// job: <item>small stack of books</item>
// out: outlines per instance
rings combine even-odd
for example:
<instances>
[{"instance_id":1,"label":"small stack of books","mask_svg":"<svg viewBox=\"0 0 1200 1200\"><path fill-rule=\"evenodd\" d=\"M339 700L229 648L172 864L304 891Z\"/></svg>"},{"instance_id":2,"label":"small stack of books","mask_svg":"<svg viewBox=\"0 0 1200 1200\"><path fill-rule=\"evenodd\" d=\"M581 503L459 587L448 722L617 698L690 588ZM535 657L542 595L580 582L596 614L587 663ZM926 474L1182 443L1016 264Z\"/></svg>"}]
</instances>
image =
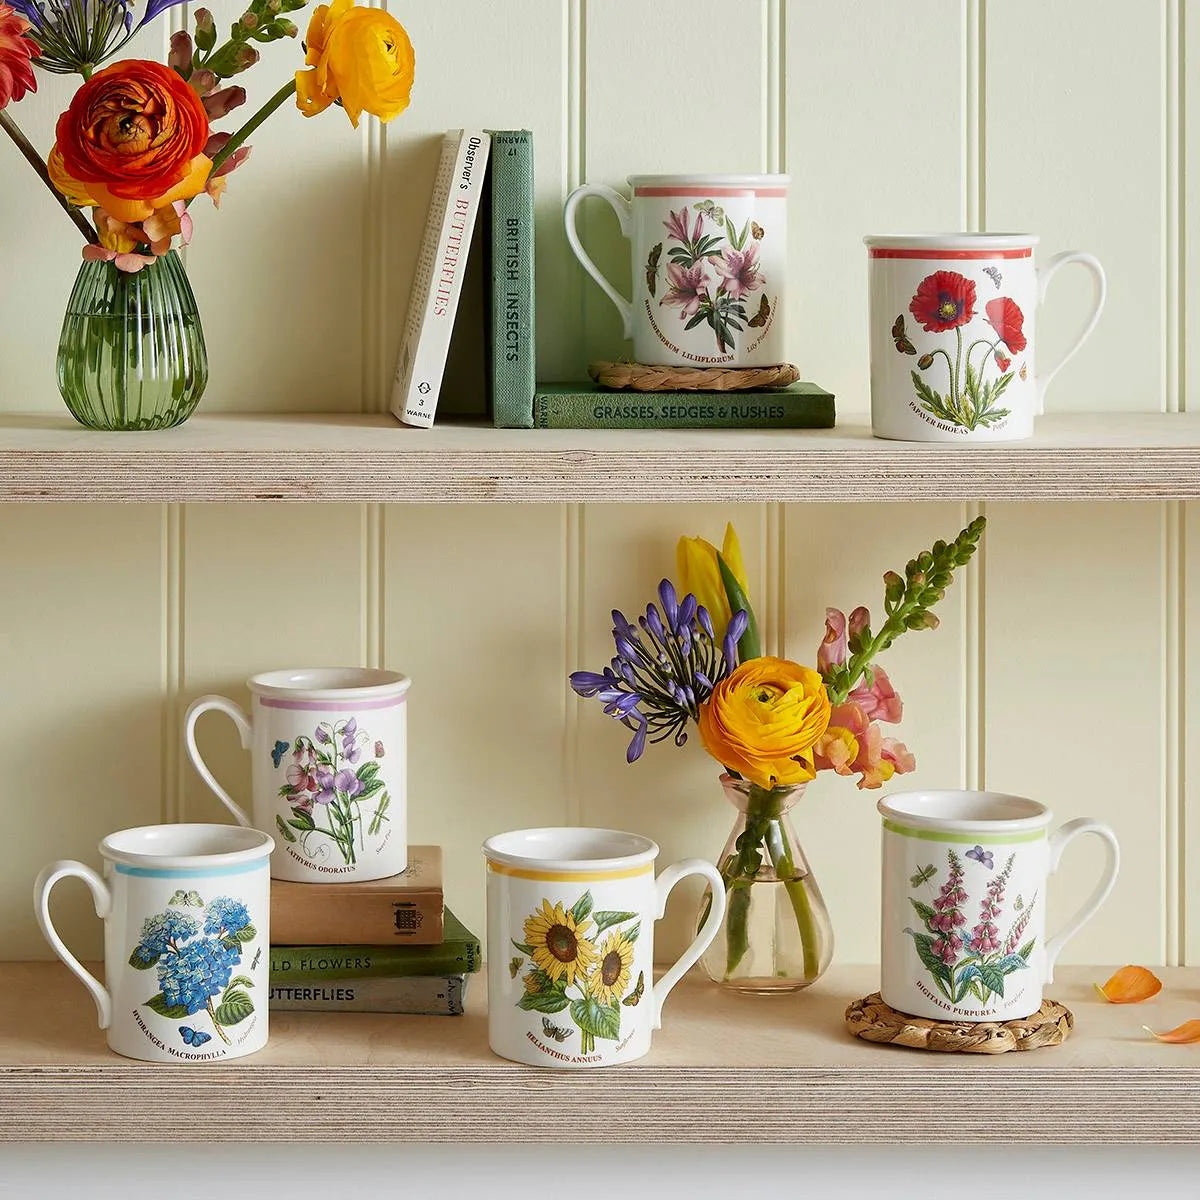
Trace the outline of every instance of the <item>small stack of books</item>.
<instances>
[{"instance_id":1,"label":"small stack of books","mask_svg":"<svg viewBox=\"0 0 1200 1200\"><path fill-rule=\"evenodd\" d=\"M481 942L444 905L441 848L433 846L409 847L409 867L400 875L367 882L303 883L273 880L271 892L270 1007L275 1010L310 1010L382 1012L458 1016L463 1012L468 978L481 967Z\"/></svg>"}]
</instances>

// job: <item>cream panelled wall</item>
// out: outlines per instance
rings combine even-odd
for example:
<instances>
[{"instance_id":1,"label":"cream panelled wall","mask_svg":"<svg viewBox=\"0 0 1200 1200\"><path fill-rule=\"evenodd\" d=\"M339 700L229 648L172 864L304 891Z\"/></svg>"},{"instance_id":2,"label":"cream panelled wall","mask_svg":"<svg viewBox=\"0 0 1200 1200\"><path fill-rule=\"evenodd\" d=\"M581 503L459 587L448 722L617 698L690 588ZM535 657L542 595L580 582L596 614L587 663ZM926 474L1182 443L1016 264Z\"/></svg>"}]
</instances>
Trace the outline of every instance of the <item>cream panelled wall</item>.
<instances>
[{"instance_id":1,"label":"cream panelled wall","mask_svg":"<svg viewBox=\"0 0 1200 1200\"><path fill-rule=\"evenodd\" d=\"M789 171L793 176L790 347L807 375L836 390L842 415L862 417L867 401L863 233L940 227L1036 230L1047 251L1077 247L1097 252L1109 270L1110 302L1096 336L1049 394L1052 409L1161 411L1200 406L1200 262L1197 245L1200 144L1200 5L1193 0L860 0L849 6L810 0L462 0L454 5L390 0L417 45L418 79L412 109L385 131L368 122L356 135L336 110L311 123L287 110L256 136L251 163L234 176L220 215L201 210L187 264L204 316L213 370L206 410L383 410L441 131L459 123L535 129L538 172L538 346L542 377L579 375L585 360L624 352L612 307L569 260L558 212L570 187L651 170ZM626 768L623 730L566 693L565 673L606 659L608 609L644 604L684 531L718 538L727 516L738 521L770 648L811 661L826 603L878 605L881 573L974 515L974 505L764 505L750 497L734 509L697 506L11 506L0 509L0 728L10 869L0 874L0 958L45 957L28 898L36 869L55 856L94 860L96 840L114 827L163 819L225 819L180 756L180 713L193 696L214 689L242 697L245 675L280 664L387 663L413 675L410 784L412 836L446 844L450 900L473 926L482 926L481 838L504 827L564 821L623 826L654 835L667 858L717 853L732 821L703 753L662 749ZM986 551L945 600L942 630L902 640L887 664L908 705L902 734L919 756L914 786L995 786L1047 799L1062 819L1090 812L1115 824L1124 848L1123 872L1109 907L1068 949L1077 961L1200 959L1200 898L1185 866L1200 860L1200 793L1184 769L1200 752L1185 716L1200 706L1200 523L1183 504L1149 504L990 506ZM4 286L0 288L0 408L58 414L50 364L78 245L11 151L0 145ZM878 825L871 794L823 777L809 789L798 822L831 908L844 962L876 958ZM1050 357L1068 338L1087 283L1067 274L1056 284L1040 330ZM231 727L214 719L201 732L221 774L246 795L249 773ZM63 81L47 77L18 114L43 147L67 95ZM67 940L95 954L101 935L83 890L60 898ZM1085 849L1069 856L1054 897L1060 915L1082 900L1099 865ZM619 278L629 273L610 213L589 210L585 240ZM258 103L297 62L298 46L273 44L247 80ZM684 941L696 895L674 902L660 945L666 953ZM143 39L146 54L161 54L168 30ZM216 0L220 24L241 6Z\"/></svg>"}]
</instances>

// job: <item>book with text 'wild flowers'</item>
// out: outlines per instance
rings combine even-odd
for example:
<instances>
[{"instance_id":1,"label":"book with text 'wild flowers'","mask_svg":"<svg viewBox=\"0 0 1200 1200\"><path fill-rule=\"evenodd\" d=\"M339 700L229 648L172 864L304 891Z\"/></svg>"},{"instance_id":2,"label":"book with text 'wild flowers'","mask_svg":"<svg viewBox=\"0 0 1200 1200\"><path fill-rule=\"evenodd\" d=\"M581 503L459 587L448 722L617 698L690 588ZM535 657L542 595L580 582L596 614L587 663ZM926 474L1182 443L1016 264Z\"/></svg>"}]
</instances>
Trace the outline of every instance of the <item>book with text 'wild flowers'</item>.
<instances>
[{"instance_id":1,"label":"book with text 'wild flowers'","mask_svg":"<svg viewBox=\"0 0 1200 1200\"><path fill-rule=\"evenodd\" d=\"M474 229L483 193L490 141L486 131L455 129L446 134L416 268L391 397L391 412L404 423L421 428L433 425Z\"/></svg>"},{"instance_id":2,"label":"book with text 'wild flowers'","mask_svg":"<svg viewBox=\"0 0 1200 1200\"><path fill-rule=\"evenodd\" d=\"M377 880L322 883L305 883L272 879L270 899L270 932L272 944L311 943L329 945L376 943L387 945L434 945L443 940L443 891L442 850L436 846L409 846L407 870L397 875Z\"/></svg>"}]
</instances>

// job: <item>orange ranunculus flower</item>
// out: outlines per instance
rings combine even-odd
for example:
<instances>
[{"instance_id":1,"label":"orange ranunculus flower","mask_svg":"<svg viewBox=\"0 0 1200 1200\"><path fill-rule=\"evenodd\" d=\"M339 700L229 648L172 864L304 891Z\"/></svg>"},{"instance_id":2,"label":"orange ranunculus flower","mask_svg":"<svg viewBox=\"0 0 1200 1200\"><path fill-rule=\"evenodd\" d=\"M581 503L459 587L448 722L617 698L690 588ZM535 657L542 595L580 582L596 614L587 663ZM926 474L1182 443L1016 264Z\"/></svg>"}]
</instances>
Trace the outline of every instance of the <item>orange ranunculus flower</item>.
<instances>
[{"instance_id":1,"label":"orange ranunculus flower","mask_svg":"<svg viewBox=\"0 0 1200 1200\"><path fill-rule=\"evenodd\" d=\"M54 182L65 195L84 194L120 222L142 221L173 201L189 199L204 190L212 162L202 153L209 136L209 121L200 97L176 72L151 60L124 60L98 72L78 89L69 107L58 119L54 152L62 161Z\"/></svg>"},{"instance_id":2,"label":"orange ranunculus flower","mask_svg":"<svg viewBox=\"0 0 1200 1200\"><path fill-rule=\"evenodd\" d=\"M306 117L316 115L340 100L355 129L363 110L387 123L408 106L414 75L415 56L407 32L394 16L381 9L354 6L351 0L336 0L330 5L321 5L314 11L306 36L306 64L312 69L296 72L297 106Z\"/></svg>"},{"instance_id":3,"label":"orange ranunculus flower","mask_svg":"<svg viewBox=\"0 0 1200 1200\"><path fill-rule=\"evenodd\" d=\"M700 710L699 732L706 751L721 763L764 789L806 783L815 777L813 750L829 724L831 707L820 673L785 659L761 657L749 660L718 684Z\"/></svg>"}]
</instances>

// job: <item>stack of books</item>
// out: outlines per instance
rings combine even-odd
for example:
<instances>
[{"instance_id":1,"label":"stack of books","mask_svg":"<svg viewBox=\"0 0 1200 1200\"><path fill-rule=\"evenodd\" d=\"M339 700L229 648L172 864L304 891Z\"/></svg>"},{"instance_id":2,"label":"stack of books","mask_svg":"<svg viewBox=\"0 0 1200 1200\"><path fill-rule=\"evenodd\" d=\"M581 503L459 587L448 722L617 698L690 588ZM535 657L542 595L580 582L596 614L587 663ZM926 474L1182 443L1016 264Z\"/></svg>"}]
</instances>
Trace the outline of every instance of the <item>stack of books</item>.
<instances>
[{"instance_id":1,"label":"stack of books","mask_svg":"<svg viewBox=\"0 0 1200 1200\"><path fill-rule=\"evenodd\" d=\"M481 967L481 942L444 905L441 848L433 846L409 847L409 867L400 875L368 882L306 883L272 880L269 1006L274 1010L310 1010L382 1012L459 1016L464 1010L467 982Z\"/></svg>"}]
</instances>

